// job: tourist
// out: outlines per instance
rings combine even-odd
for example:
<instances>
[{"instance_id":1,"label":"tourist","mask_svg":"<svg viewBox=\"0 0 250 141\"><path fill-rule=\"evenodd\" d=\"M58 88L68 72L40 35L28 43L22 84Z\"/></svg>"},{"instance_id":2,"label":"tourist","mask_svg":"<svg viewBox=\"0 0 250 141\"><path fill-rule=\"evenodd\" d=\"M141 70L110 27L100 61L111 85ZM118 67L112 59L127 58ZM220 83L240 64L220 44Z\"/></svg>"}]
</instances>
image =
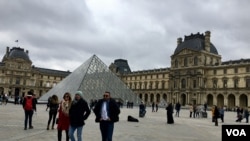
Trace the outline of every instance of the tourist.
<instances>
[{"instance_id":1,"label":"tourist","mask_svg":"<svg viewBox=\"0 0 250 141\"><path fill-rule=\"evenodd\" d=\"M167 114L167 123L169 124L173 124L174 123L173 114L173 107L172 103L169 103L167 107L166 106Z\"/></svg>"},{"instance_id":2,"label":"tourist","mask_svg":"<svg viewBox=\"0 0 250 141\"><path fill-rule=\"evenodd\" d=\"M181 105L178 101L177 104L175 106L176 113L175 116L179 117L180 107L181 109Z\"/></svg>"},{"instance_id":3,"label":"tourist","mask_svg":"<svg viewBox=\"0 0 250 141\"><path fill-rule=\"evenodd\" d=\"M141 104L139 106L139 117L144 117L146 113L146 107L144 103L142 101Z\"/></svg>"},{"instance_id":4,"label":"tourist","mask_svg":"<svg viewBox=\"0 0 250 141\"><path fill-rule=\"evenodd\" d=\"M119 121L119 117L120 111L119 107L114 99L111 98L110 93L111 92L105 92L102 99L98 101L94 109L94 114L95 112L96 117L95 121L99 123L102 139L102 141L112 141L113 132L114 128L114 123Z\"/></svg>"},{"instance_id":5,"label":"tourist","mask_svg":"<svg viewBox=\"0 0 250 141\"><path fill-rule=\"evenodd\" d=\"M218 126L218 119L220 115L218 107L215 105L214 104L213 113L213 119L214 117L215 126Z\"/></svg>"},{"instance_id":6,"label":"tourist","mask_svg":"<svg viewBox=\"0 0 250 141\"><path fill-rule=\"evenodd\" d=\"M193 105L191 104L190 103L189 110L190 114L190 118L192 118L193 109Z\"/></svg>"},{"instance_id":7,"label":"tourist","mask_svg":"<svg viewBox=\"0 0 250 141\"><path fill-rule=\"evenodd\" d=\"M221 108L219 110L219 116L221 120L222 124L224 121L224 115L225 111L223 106L221 106Z\"/></svg>"},{"instance_id":8,"label":"tourist","mask_svg":"<svg viewBox=\"0 0 250 141\"><path fill-rule=\"evenodd\" d=\"M155 102L153 102L151 106L152 106L152 112L155 112Z\"/></svg>"},{"instance_id":9,"label":"tourist","mask_svg":"<svg viewBox=\"0 0 250 141\"><path fill-rule=\"evenodd\" d=\"M249 114L248 107L245 107L244 112L244 118L246 118L246 123L250 122L249 121Z\"/></svg>"},{"instance_id":10,"label":"tourist","mask_svg":"<svg viewBox=\"0 0 250 141\"><path fill-rule=\"evenodd\" d=\"M68 135L70 123L69 115L69 111L71 104L72 101L71 94L67 92L63 95L63 99L60 103L59 109L58 111L59 113L57 126L58 134L58 141L61 141L62 137L62 131L65 130L66 136L66 141L69 141L69 133Z\"/></svg>"},{"instance_id":11,"label":"tourist","mask_svg":"<svg viewBox=\"0 0 250 141\"><path fill-rule=\"evenodd\" d=\"M35 110L36 112L36 100L33 96L33 94L34 96L33 91L29 91L27 96L24 97L23 106L24 111L25 115L24 126L24 130L27 130L27 124L29 124L29 129L33 129L32 120L33 114Z\"/></svg>"},{"instance_id":12,"label":"tourist","mask_svg":"<svg viewBox=\"0 0 250 141\"><path fill-rule=\"evenodd\" d=\"M47 105L46 110L46 112L49 108L50 107L49 103L50 105L51 95L48 99L48 101L46 105Z\"/></svg>"},{"instance_id":13,"label":"tourist","mask_svg":"<svg viewBox=\"0 0 250 141\"><path fill-rule=\"evenodd\" d=\"M49 103L50 106L49 111L49 117L47 125L47 130L49 130L49 127L52 119L52 124L51 128L53 131L54 127L54 126L58 110L59 104L58 97L57 95L53 95L51 98L51 99Z\"/></svg>"},{"instance_id":14,"label":"tourist","mask_svg":"<svg viewBox=\"0 0 250 141\"><path fill-rule=\"evenodd\" d=\"M91 112L87 102L83 99L83 95L82 91L78 91L75 93L75 97L73 101L69 110L70 125L69 130L69 136L71 140L71 141L75 141L74 133L76 129L77 131L77 137L78 141L82 141L82 130L85 123L84 121L88 118Z\"/></svg>"}]
</instances>

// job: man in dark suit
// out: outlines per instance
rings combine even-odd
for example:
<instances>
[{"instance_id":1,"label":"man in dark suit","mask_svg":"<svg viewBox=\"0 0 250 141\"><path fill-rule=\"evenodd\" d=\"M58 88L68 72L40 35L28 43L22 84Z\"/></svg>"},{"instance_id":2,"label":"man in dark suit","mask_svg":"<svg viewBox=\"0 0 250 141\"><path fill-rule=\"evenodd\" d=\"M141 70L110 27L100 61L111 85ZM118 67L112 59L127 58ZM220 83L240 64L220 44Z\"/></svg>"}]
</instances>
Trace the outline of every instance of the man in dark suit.
<instances>
[{"instance_id":1,"label":"man in dark suit","mask_svg":"<svg viewBox=\"0 0 250 141\"><path fill-rule=\"evenodd\" d=\"M100 99L97 103L94 109L94 114L95 112L96 117L95 121L100 123L100 129L102 137L102 141L112 141L113 132L114 128L114 123L119 121L119 117L120 111L119 107L115 100L111 98L110 94L111 93L106 91L103 96L103 99Z\"/></svg>"}]
</instances>

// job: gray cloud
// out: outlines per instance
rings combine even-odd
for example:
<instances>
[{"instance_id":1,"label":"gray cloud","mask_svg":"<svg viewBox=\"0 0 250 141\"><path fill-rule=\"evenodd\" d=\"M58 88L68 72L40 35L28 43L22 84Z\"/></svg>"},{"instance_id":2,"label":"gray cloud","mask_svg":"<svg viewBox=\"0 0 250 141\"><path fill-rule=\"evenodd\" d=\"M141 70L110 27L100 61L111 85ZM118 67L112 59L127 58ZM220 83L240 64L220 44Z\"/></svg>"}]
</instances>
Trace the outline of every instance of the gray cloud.
<instances>
[{"instance_id":1,"label":"gray cloud","mask_svg":"<svg viewBox=\"0 0 250 141\"><path fill-rule=\"evenodd\" d=\"M107 65L120 58L128 60L130 66L133 71L139 70L170 67L170 57L174 52L177 45L177 38L199 32L203 33L208 30L211 31L211 41L216 47L223 61L245 58L249 58L248 50L250 31L249 27L250 21L248 17L250 1L246 0L237 1L233 0L223 0L219 1L213 0L204 1L196 0L189 0L185 1L181 0L158 0L154 1L138 0L107 0L103 1L93 0L76 0L72 1L60 0L46 1L23 0L19 1L0 1L0 56L4 55L6 51L6 46L19 46L29 51L34 66L62 70L68 70L72 71L84 62L95 53ZM19 40L18 45L13 41Z\"/></svg>"}]
</instances>

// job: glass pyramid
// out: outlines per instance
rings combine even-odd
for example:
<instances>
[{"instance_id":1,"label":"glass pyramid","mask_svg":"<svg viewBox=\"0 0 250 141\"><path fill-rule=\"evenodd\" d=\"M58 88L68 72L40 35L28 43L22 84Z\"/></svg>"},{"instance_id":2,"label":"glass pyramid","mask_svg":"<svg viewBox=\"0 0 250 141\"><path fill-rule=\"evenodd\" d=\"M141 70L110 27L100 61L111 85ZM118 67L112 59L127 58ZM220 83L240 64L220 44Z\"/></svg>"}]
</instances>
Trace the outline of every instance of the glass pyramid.
<instances>
[{"instance_id":1,"label":"glass pyramid","mask_svg":"<svg viewBox=\"0 0 250 141\"><path fill-rule=\"evenodd\" d=\"M61 100L65 92L70 92L73 98L76 91L80 90L83 92L84 98L87 102L90 102L90 100L96 100L102 98L105 91L109 91L111 93L111 97L121 101L125 105L127 101L135 103L134 104L134 105L138 105L138 101L141 101L138 96L135 95L131 89L130 89L112 72L109 69L96 55L94 55L76 69L59 83L45 94L41 97L40 96L39 101L47 101L48 97L52 96L52 95L56 94L59 98Z\"/></svg>"}]
</instances>

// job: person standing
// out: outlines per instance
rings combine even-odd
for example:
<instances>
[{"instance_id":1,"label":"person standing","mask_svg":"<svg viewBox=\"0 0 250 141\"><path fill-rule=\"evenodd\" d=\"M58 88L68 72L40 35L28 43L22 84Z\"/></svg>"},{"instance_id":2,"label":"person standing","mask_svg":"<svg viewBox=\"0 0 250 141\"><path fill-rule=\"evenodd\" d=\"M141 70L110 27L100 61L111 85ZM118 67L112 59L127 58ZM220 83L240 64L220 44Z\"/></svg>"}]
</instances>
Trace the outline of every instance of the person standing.
<instances>
[{"instance_id":1,"label":"person standing","mask_svg":"<svg viewBox=\"0 0 250 141\"><path fill-rule=\"evenodd\" d=\"M63 97L63 99L60 103L59 110L58 109L59 114L58 119L58 123L57 127L58 133L58 141L61 141L62 137L62 131L65 130L66 136L66 141L69 141L69 134L68 134L70 123L69 115L69 111L72 101L71 94L67 92L66 92Z\"/></svg>"},{"instance_id":2,"label":"person standing","mask_svg":"<svg viewBox=\"0 0 250 141\"><path fill-rule=\"evenodd\" d=\"M218 119L220 115L218 107L215 105L214 106L214 112L213 110L214 114L214 118L215 126L218 126Z\"/></svg>"},{"instance_id":3,"label":"person standing","mask_svg":"<svg viewBox=\"0 0 250 141\"><path fill-rule=\"evenodd\" d=\"M24 130L27 130L27 126L29 123L29 129L33 129L32 120L33 114L35 110L36 112L36 99L32 96L34 95L32 91L29 91L27 96L24 97L23 106L24 111L25 115L24 126Z\"/></svg>"},{"instance_id":4,"label":"person standing","mask_svg":"<svg viewBox=\"0 0 250 141\"><path fill-rule=\"evenodd\" d=\"M181 105L178 101L177 104L175 106L176 113L175 116L179 117L180 107L181 109Z\"/></svg>"},{"instance_id":5,"label":"person standing","mask_svg":"<svg viewBox=\"0 0 250 141\"><path fill-rule=\"evenodd\" d=\"M75 93L75 97L73 101L72 102L71 106L69 110L69 117L70 121L69 132L69 136L71 140L71 141L75 141L74 133L76 129L77 131L77 137L78 141L82 141L82 130L85 123L84 121L88 118L91 112L87 102L83 99L83 95L82 91L78 91Z\"/></svg>"},{"instance_id":6,"label":"person standing","mask_svg":"<svg viewBox=\"0 0 250 141\"><path fill-rule=\"evenodd\" d=\"M222 124L224 121L224 113L225 111L223 105L219 110L219 116L221 119Z\"/></svg>"},{"instance_id":7,"label":"person standing","mask_svg":"<svg viewBox=\"0 0 250 141\"><path fill-rule=\"evenodd\" d=\"M246 119L246 123L250 122L249 121L249 114L248 107L245 107L244 112L244 114L243 114Z\"/></svg>"},{"instance_id":8,"label":"person standing","mask_svg":"<svg viewBox=\"0 0 250 141\"><path fill-rule=\"evenodd\" d=\"M49 127L52 119L52 124L51 128L53 131L54 127L54 126L58 110L59 104L58 100L58 96L57 95L53 95L51 98L49 105L50 105L49 113L49 117L47 125L47 130L49 130Z\"/></svg>"},{"instance_id":9,"label":"person standing","mask_svg":"<svg viewBox=\"0 0 250 141\"><path fill-rule=\"evenodd\" d=\"M207 110L207 103L205 101L204 106L204 112L208 111Z\"/></svg>"},{"instance_id":10,"label":"person standing","mask_svg":"<svg viewBox=\"0 0 250 141\"><path fill-rule=\"evenodd\" d=\"M157 101L155 105L156 111L157 113L158 111L158 103Z\"/></svg>"},{"instance_id":11,"label":"person standing","mask_svg":"<svg viewBox=\"0 0 250 141\"><path fill-rule=\"evenodd\" d=\"M193 105L191 103L189 108L190 114L190 118L192 118L193 109Z\"/></svg>"},{"instance_id":12,"label":"person standing","mask_svg":"<svg viewBox=\"0 0 250 141\"><path fill-rule=\"evenodd\" d=\"M152 105L152 112L155 112L155 108L154 110L155 106L155 102L153 102Z\"/></svg>"},{"instance_id":13,"label":"person standing","mask_svg":"<svg viewBox=\"0 0 250 141\"><path fill-rule=\"evenodd\" d=\"M146 113L146 107L142 101L141 104L139 106L139 117L144 117Z\"/></svg>"},{"instance_id":14,"label":"person standing","mask_svg":"<svg viewBox=\"0 0 250 141\"><path fill-rule=\"evenodd\" d=\"M169 124L173 124L174 123L173 114L173 108L172 103L168 103L170 104L166 107L167 113L167 123Z\"/></svg>"},{"instance_id":15,"label":"person standing","mask_svg":"<svg viewBox=\"0 0 250 141\"><path fill-rule=\"evenodd\" d=\"M100 99L97 103L94 109L94 112L96 117L95 121L99 123L102 139L102 141L112 141L113 132L114 128L114 123L119 121L119 118L120 110L115 100L111 98L110 93L111 92L106 91L103 96L103 99Z\"/></svg>"},{"instance_id":16,"label":"person standing","mask_svg":"<svg viewBox=\"0 0 250 141\"><path fill-rule=\"evenodd\" d=\"M48 99L46 110L46 112L49 108L50 107L49 103L50 105L51 95Z\"/></svg>"}]
</instances>

